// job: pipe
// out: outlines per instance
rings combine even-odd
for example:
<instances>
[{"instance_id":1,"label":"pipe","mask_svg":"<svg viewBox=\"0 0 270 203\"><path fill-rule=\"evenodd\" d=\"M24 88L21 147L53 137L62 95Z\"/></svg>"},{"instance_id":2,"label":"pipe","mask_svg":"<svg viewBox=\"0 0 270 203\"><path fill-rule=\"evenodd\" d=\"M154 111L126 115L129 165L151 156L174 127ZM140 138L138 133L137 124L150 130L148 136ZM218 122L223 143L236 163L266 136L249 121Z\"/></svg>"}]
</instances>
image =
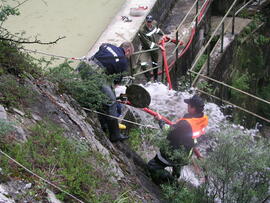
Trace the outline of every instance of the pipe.
<instances>
[{"instance_id":1,"label":"pipe","mask_svg":"<svg viewBox=\"0 0 270 203\"><path fill-rule=\"evenodd\" d=\"M164 69L166 74L168 85L169 83L169 90L173 89L172 88L171 80L170 77L168 63L167 59L165 46L165 42L164 37L161 42L162 51L162 55L164 64Z\"/></svg>"}]
</instances>

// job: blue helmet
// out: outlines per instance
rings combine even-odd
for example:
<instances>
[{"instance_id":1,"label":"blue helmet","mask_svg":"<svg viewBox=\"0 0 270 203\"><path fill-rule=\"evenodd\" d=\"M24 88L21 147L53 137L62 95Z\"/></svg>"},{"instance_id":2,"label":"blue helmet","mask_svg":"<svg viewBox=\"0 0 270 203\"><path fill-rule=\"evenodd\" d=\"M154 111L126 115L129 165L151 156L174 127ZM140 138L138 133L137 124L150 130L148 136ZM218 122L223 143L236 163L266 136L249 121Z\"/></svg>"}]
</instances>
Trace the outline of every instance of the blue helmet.
<instances>
[{"instance_id":1,"label":"blue helmet","mask_svg":"<svg viewBox=\"0 0 270 203\"><path fill-rule=\"evenodd\" d=\"M146 22L152 22L154 20L152 15L147 15L146 18Z\"/></svg>"}]
</instances>

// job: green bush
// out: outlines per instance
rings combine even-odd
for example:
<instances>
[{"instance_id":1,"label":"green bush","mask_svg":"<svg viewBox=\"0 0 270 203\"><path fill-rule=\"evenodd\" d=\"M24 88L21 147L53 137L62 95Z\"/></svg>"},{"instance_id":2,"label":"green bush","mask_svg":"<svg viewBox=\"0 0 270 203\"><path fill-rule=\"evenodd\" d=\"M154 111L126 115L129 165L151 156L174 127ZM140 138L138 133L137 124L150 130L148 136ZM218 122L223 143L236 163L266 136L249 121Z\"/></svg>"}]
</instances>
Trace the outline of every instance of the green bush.
<instances>
[{"instance_id":1,"label":"green bush","mask_svg":"<svg viewBox=\"0 0 270 203\"><path fill-rule=\"evenodd\" d=\"M163 194L167 202L180 203L214 202L218 200L223 203L254 202L262 202L269 196L270 166L270 141L263 138L256 141L251 136L246 134L239 130L231 128L233 129L221 129L221 133L213 135L218 141L216 146L212 152L207 155L203 160L198 160L196 161L203 170L204 174L207 178L206 182L197 188L193 188L183 181L176 184L170 185L166 184L162 185Z\"/></svg>"},{"instance_id":2,"label":"green bush","mask_svg":"<svg viewBox=\"0 0 270 203\"><path fill-rule=\"evenodd\" d=\"M143 133L141 129L137 128L133 128L129 133L129 137L128 142L133 151L139 151L140 149L140 147L143 141L142 137L142 133Z\"/></svg>"},{"instance_id":3,"label":"green bush","mask_svg":"<svg viewBox=\"0 0 270 203\"><path fill-rule=\"evenodd\" d=\"M41 68L34 64L34 59L30 56L29 55L22 52L18 50L18 44L0 40L0 75L6 73L12 74L16 76L22 76L26 73L30 74L34 77L40 77L42 71Z\"/></svg>"},{"instance_id":4,"label":"green bush","mask_svg":"<svg viewBox=\"0 0 270 203\"><path fill-rule=\"evenodd\" d=\"M208 181L206 185L208 196L212 197L213 201L216 197L225 203L244 202L262 202L268 195L270 176L269 168L270 170L270 144L268 140L262 138L258 141L256 141L249 135L244 134L242 131L235 129L222 129L220 134L217 135L218 141L217 146L211 154L201 163L208 177Z\"/></svg>"},{"instance_id":5,"label":"green bush","mask_svg":"<svg viewBox=\"0 0 270 203\"><path fill-rule=\"evenodd\" d=\"M110 84L111 78L103 74L88 74L88 70L92 68L85 64L85 68L79 74L75 72L67 61L59 66L50 70L48 74L48 78L52 81L58 84L60 93L64 92L69 94L83 107L96 109L100 107L104 103L108 100L107 96L101 92L102 85L106 84Z\"/></svg>"},{"instance_id":6,"label":"green bush","mask_svg":"<svg viewBox=\"0 0 270 203\"><path fill-rule=\"evenodd\" d=\"M47 123L42 123L34 126L31 131L32 131L31 136L25 144L6 144L5 148L7 153L9 154L19 162L39 175L54 183L68 192L85 201L86 202L110 202L114 194L110 195L104 191L112 187L111 183L103 176L102 172L97 170L94 163L96 163L99 167L101 166L105 167L106 160L100 160L101 157L96 154L98 153L87 150L87 147L77 147L84 144L75 140L66 138L62 136L64 130L53 124ZM2 157L1 158L1 166L7 175L30 179L29 175L21 168L10 164L10 162ZM56 190L58 198L66 202L71 202L66 194Z\"/></svg>"},{"instance_id":7,"label":"green bush","mask_svg":"<svg viewBox=\"0 0 270 203\"><path fill-rule=\"evenodd\" d=\"M241 75L240 74L239 72L236 72L236 74L234 74L232 81L232 86L239 89L244 91L248 91L249 89L249 83L250 77L248 73L245 73ZM239 94L239 92L234 90L231 90L231 92L234 100L235 98L236 102L238 100L244 99L246 96L242 94Z\"/></svg>"},{"instance_id":8,"label":"green bush","mask_svg":"<svg viewBox=\"0 0 270 203\"><path fill-rule=\"evenodd\" d=\"M199 203L210 202L212 201L208 201L208 197L207 197L203 187L197 188L193 188L189 186L188 185L188 184L184 182L181 182L177 184L165 184L161 185L162 191L166 202L175 203Z\"/></svg>"},{"instance_id":9,"label":"green bush","mask_svg":"<svg viewBox=\"0 0 270 203\"><path fill-rule=\"evenodd\" d=\"M19 79L12 75L8 74L9 75L4 75L0 76L0 90L1 88L0 97L0 103L8 107L18 107L22 105L29 105L34 101L35 97L35 95L31 89L24 84L23 84L22 80Z\"/></svg>"}]
</instances>

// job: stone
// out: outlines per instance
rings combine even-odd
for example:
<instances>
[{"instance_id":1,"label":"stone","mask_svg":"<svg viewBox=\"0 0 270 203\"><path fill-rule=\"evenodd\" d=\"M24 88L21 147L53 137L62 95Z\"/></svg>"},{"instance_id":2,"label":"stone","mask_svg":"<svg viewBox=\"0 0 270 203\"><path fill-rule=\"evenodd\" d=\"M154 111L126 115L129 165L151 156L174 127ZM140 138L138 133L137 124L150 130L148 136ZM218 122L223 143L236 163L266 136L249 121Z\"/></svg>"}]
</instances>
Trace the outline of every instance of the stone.
<instances>
[{"instance_id":1,"label":"stone","mask_svg":"<svg viewBox=\"0 0 270 203\"><path fill-rule=\"evenodd\" d=\"M26 138L26 134L22 127L18 126L14 126L16 133L16 138L24 142L24 141L28 140Z\"/></svg>"},{"instance_id":2,"label":"stone","mask_svg":"<svg viewBox=\"0 0 270 203\"><path fill-rule=\"evenodd\" d=\"M15 108L13 108L13 111L22 116L25 116L25 113Z\"/></svg>"},{"instance_id":3,"label":"stone","mask_svg":"<svg viewBox=\"0 0 270 203\"><path fill-rule=\"evenodd\" d=\"M30 189L32 187L32 183L29 183L24 186L24 190Z\"/></svg>"},{"instance_id":4,"label":"stone","mask_svg":"<svg viewBox=\"0 0 270 203\"><path fill-rule=\"evenodd\" d=\"M48 195L48 197L47 197L49 202L52 203L63 203L61 201L57 199L55 195L51 190L47 189L46 190L46 191Z\"/></svg>"},{"instance_id":5,"label":"stone","mask_svg":"<svg viewBox=\"0 0 270 203\"><path fill-rule=\"evenodd\" d=\"M0 105L0 119L6 120L7 118L7 114L3 106Z\"/></svg>"},{"instance_id":6,"label":"stone","mask_svg":"<svg viewBox=\"0 0 270 203\"><path fill-rule=\"evenodd\" d=\"M6 189L4 185L0 185L0 203L15 203L15 201L9 198L8 197L8 191L7 193Z\"/></svg>"},{"instance_id":7,"label":"stone","mask_svg":"<svg viewBox=\"0 0 270 203\"><path fill-rule=\"evenodd\" d=\"M32 118L36 121L41 121L42 119L39 115L32 113Z\"/></svg>"}]
</instances>

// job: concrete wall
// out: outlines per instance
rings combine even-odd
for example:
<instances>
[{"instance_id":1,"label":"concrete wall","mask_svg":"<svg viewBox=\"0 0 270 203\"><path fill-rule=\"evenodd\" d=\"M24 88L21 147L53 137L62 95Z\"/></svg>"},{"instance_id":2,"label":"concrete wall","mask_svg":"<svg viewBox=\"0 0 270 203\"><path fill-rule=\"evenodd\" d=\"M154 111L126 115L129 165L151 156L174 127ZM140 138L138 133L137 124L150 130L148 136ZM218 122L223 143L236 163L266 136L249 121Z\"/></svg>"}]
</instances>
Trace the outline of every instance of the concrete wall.
<instances>
[{"instance_id":1,"label":"concrete wall","mask_svg":"<svg viewBox=\"0 0 270 203\"><path fill-rule=\"evenodd\" d=\"M203 45L203 44L208 38L210 33L211 27L211 5L209 6L207 10L203 19L197 27L197 30L194 37L192 42L189 48L182 57L177 60L177 67L175 66L173 70L170 73L170 74L174 89L176 89L178 85L177 83L181 77L182 76L187 74L187 70L191 67L194 60L199 51Z\"/></svg>"}]
</instances>

